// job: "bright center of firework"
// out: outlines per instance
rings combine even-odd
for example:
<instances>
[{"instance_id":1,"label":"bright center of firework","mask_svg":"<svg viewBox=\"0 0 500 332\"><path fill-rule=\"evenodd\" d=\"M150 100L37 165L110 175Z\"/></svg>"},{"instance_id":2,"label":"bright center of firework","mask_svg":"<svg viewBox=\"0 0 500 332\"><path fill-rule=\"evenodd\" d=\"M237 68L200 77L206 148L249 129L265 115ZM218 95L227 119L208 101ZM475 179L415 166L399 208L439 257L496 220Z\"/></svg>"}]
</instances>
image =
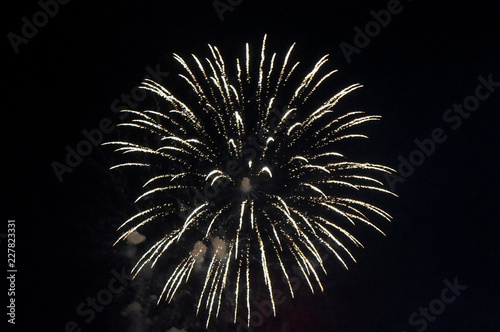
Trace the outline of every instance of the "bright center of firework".
<instances>
[{"instance_id":1,"label":"bright center of firework","mask_svg":"<svg viewBox=\"0 0 500 332\"><path fill-rule=\"evenodd\" d=\"M250 179L247 177L243 177L243 180L241 182L241 189L243 192L244 193L248 193L252 188L251 184L250 183Z\"/></svg>"}]
</instances>

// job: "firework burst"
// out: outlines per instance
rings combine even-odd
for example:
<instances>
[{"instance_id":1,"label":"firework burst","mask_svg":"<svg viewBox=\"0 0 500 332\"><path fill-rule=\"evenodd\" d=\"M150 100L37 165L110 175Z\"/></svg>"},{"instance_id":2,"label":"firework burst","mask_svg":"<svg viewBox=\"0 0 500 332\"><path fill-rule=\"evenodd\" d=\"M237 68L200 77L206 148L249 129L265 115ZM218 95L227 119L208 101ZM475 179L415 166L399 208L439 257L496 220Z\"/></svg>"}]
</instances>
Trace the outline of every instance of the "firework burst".
<instances>
[{"instance_id":1,"label":"firework burst","mask_svg":"<svg viewBox=\"0 0 500 332\"><path fill-rule=\"evenodd\" d=\"M125 162L111 168L132 167L146 168L150 177L144 184L144 190L135 202L142 205L141 211L124 222L118 230L126 229L117 242L148 225L158 225L164 233L140 258L132 271L135 276L148 264L154 266L167 251L181 252L182 256L172 269L158 300L170 302L182 284L188 282L194 273L202 277L196 312L207 310L206 326L219 313L223 296L233 305L235 322L239 311L246 315L249 323L251 311L250 300L254 286L264 285L275 315L276 311L272 290L283 282L293 298L294 292L289 276L294 265L298 267L312 291L323 290L321 279L326 272L318 249L327 248L346 269L345 259L355 260L348 247L362 245L349 231L358 223L367 225L383 234L381 230L369 221L367 214L373 214L390 221L391 215L359 198L363 191L391 193L383 188L383 183L369 174L393 172L389 167L370 163L349 161L338 149L346 143L365 136L354 131L360 124L381 119L379 115L367 115L361 111L338 114L334 107L344 96L361 87L359 83L351 85L321 102L312 96L336 70L321 74L329 56L323 56L293 90L289 88L291 78L298 65L288 63L295 43L279 61L276 53L267 58L265 35L259 57L254 63L247 43L242 60L236 59L234 74L231 78L226 70L226 64L218 48L210 45L211 58L201 59L194 55L187 60L178 55L173 56L186 71L180 77L192 91L197 100L188 106L163 86L151 80L145 80L141 87L160 99L159 107L151 110L123 110L130 118L120 125L140 134L142 139L108 142L127 157ZM197 193L197 199L193 199L191 193Z\"/></svg>"}]
</instances>

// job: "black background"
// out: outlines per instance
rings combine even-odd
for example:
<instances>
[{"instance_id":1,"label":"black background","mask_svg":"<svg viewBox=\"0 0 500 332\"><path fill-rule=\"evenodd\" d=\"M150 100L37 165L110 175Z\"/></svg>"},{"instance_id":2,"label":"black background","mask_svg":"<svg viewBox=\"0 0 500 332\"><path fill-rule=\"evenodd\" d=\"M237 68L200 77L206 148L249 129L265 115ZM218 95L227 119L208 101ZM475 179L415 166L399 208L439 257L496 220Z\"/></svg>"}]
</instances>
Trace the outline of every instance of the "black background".
<instances>
[{"instance_id":1,"label":"black background","mask_svg":"<svg viewBox=\"0 0 500 332\"><path fill-rule=\"evenodd\" d=\"M120 316L143 278L119 294L88 325L75 308L107 286L112 270L130 269L133 262L124 255L125 246L111 247L117 236L116 227L133 212L133 193L121 189L122 178L107 171L113 161L109 149L98 147L59 182L50 164L65 161L67 144L74 148L84 137L81 130L97 128L103 117L119 122L110 105L123 93L127 94L145 77L147 66L171 73L162 83L175 86L180 69L172 59L171 53L209 55L207 43L219 46L227 60L240 55L246 41L258 51L264 33L268 34L268 50L282 53L295 41L295 58L307 69L324 54L331 54L329 66L340 70L331 81L334 89L358 82L366 86L351 95L345 105L384 117L369 129L370 141L364 145L367 160L398 168L400 154L406 159L416 147L414 140L429 138L434 128L442 128L448 137L405 181L396 184L397 199L386 199L383 206L395 217L393 223L381 225L387 237L368 231L360 237L366 249L355 252L358 261L346 271L330 260L324 294L311 294L304 283L298 296L278 307L278 317L255 323L252 331L417 331L408 321L411 314L440 296L446 279L468 286L425 330L429 331L496 331L500 325L500 305L498 179L500 87L455 130L442 119L445 111L474 93L480 75L500 82L500 6L486 1L437 3L423 0L401 1L402 11L348 62L339 46L343 42L354 45L355 27L363 28L373 18L369 12L387 8L387 1L243 1L219 16L211 1L72 1L59 7L59 12L15 53L6 35L10 32L21 34L23 15L31 21L40 6L36 1L25 1L7 10L4 6L5 65L3 115L3 233L8 219L16 219L16 304L16 326L18 331L64 331L67 321L75 321L83 331L165 331L172 327L189 331L203 330L204 318L198 322L191 310L175 311L143 301L144 313L134 318ZM222 317L211 326L212 331L237 330ZM141 291L155 295L159 279ZM2 252L6 252L6 238L2 238Z\"/></svg>"}]
</instances>

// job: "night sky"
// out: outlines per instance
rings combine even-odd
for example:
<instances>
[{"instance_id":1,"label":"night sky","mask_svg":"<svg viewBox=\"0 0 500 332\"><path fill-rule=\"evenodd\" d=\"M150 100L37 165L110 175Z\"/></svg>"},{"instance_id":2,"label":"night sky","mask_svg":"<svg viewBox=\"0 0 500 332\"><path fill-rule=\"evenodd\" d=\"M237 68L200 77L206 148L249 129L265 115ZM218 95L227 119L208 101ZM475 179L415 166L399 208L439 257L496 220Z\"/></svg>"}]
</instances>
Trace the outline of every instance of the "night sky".
<instances>
[{"instance_id":1,"label":"night sky","mask_svg":"<svg viewBox=\"0 0 500 332\"><path fill-rule=\"evenodd\" d=\"M382 120L364 127L370 139L352 147L354 156L395 168L400 173L386 183L400 198L377 195L379 204L393 216L393 223L375 220L387 237L365 227L356 235L366 248L354 250L357 261L346 270L331 256L326 262L325 292L312 295L305 281L299 278L297 296L292 300L286 292L274 318L264 309L253 316L251 327L229 323L223 313L208 331L497 331L500 326L500 234L499 191L500 34L499 5L484 1L439 4L429 1L252 1L248 0L190 1L60 1L29 1L4 9L5 81L3 116L3 221L0 229L4 280L1 291L4 311L9 302L6 266L8 220L15 220L16 236L15 328L1 317L11 331L178 331L203 331L205 318L196 318L191 301L198 298L186 291L169 305L157 306L153 298L162 290L162 280L154 270L131 282L122 271L129 271L143 248L125 244L112 247L119 234L115 228L137 211L132 201L137 197L137 180L109 170L115 161L111 148L91 145L91 152L57 177L53 163L67 164L68 149L74 149L86 139L85 133L101 128L102 140L113 139L119 118L115 111L134 101L131 95L147 74L159 79L165 86L179 88L181 67L172 59L172 54L210 56L207 43L218 46L227 60L241 55L247 41L252 47L257 56L264 34L268 34L267 49L282 55L295 41L294 58L306 71L325 54L330 54L328 69L340 69L328 82L334 92L356 82L365 86L349 95L341 105L344 110L359 109L382 116ZM113 294L109 302L93 311L86 301L99 295ZM50 15L40 13L44 8Z\"/></svg>"}]
</instances>

